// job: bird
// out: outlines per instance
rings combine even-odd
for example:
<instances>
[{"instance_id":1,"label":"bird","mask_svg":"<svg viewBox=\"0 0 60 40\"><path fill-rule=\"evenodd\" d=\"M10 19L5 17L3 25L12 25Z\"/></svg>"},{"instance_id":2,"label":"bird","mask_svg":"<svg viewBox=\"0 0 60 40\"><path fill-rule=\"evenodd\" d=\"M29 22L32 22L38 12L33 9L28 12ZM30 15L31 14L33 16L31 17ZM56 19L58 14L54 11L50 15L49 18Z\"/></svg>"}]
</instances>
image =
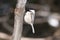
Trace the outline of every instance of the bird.
<instances>
[{"instance_id":1,"label":"bird","mask_svg":"<svg viewBox=\"0 0 60 40\"><path fill-rule=\"evenodd\" d=\"M31 10L27 11L24 17L24 20L27 24L31 25L32 29L32 32L35 33L35 30L33 25L34 23L35 14L35 10Z\"/></svg>"},{"instance_id":2,"label":"bird","mask_svg":"<svg viewBox=\"0 0 60 40\"><path fill-rule=\"evenodd\" d=\"M59 25L58 14L54 13L55 14L51 14L48 18L48 24L55 28L57 28Z\"/></svg>"}]
</instances>

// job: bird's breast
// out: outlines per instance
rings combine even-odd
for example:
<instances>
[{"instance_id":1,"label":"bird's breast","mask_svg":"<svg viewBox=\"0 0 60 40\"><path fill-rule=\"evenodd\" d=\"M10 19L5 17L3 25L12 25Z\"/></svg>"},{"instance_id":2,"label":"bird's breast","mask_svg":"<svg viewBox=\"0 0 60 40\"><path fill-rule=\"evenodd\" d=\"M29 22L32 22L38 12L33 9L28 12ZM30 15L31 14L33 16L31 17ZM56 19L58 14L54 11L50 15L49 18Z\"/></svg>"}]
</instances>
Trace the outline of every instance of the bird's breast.
<instances>
[{"instance_id":1,"label":"bird's breast","mask_svg":"<svg viewBox=\"0 0 60 40\"><path fill-rule=\"evenodd\" d=\"M32 20L31 21L31 16L27 15L25 15L24 19L26 23L30 24Z\"/></svg>"}]
</instances>

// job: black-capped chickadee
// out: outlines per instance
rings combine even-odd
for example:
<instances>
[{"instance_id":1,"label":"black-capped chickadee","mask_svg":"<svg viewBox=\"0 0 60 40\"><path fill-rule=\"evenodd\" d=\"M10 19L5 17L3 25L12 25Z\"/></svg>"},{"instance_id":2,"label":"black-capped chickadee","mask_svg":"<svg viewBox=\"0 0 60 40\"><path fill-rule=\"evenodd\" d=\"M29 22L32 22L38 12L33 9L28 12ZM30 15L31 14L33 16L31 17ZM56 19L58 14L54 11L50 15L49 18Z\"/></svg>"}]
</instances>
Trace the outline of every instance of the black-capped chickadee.
<instances>
[{"instance_id":1,"label":"black-capped chickadee","mask_svg":"<svg viewBox=\"0 0 60 40\"><path fill-rule=\"evenodd\" d=\"M29 24L30 24L32 28L32 32L35 33L35 30L33 25L34 23L35 11L36 10L31 10L27 11L24 17L24 21Z\"/></svg>"}]
</instances>

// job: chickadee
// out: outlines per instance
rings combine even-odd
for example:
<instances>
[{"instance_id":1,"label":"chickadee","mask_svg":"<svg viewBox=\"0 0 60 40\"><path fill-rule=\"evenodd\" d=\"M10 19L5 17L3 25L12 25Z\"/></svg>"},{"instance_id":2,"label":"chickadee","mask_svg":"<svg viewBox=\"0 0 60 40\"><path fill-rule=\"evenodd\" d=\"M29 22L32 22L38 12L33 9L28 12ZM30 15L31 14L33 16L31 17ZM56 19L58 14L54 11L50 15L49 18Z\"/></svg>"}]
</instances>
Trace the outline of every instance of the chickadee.
<instances>
[{"instance_id":1,"label":"chickadee","mask_svg":"<svg viewBox=\"0 0 60 40\"><path fill-rule=\"evenodd\" d=\"M51 25L53 27L57 28L59 25L58 15L57 14L53 14L48 17L48 21L49 25Z\"/></svg>"},{"instance_id":2,"label":"chickadee","mask_svg":"<svg viewBox=\"0 0 60 40\"><path fill-rule=\"evenodd\" d=\"M32 32L35 33L35 30L33 25L34 21L35 14L35 10L29 10L31 11L27 11L24 17L24 21L29 24L30 24L32 28Z\"/></svg>"}]
</instances>

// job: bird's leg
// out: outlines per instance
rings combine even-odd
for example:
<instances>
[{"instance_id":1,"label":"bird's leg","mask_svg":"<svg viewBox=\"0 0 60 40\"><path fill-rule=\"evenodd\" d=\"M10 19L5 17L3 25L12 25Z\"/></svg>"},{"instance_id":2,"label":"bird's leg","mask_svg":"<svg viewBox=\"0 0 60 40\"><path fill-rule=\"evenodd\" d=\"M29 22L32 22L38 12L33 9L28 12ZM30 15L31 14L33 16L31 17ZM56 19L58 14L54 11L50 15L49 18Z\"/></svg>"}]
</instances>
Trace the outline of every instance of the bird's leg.
<instances>
[{"instance_id":1,"label":"bird's leg","mask_svg":"<svg viewBox=\"0 0 60 40\"><path fill-rule=\"evenodd\" d=\"M35 30L33 24L31 24L33 34L34 32L35 34Z\"/></svg>"}]
</instances>

